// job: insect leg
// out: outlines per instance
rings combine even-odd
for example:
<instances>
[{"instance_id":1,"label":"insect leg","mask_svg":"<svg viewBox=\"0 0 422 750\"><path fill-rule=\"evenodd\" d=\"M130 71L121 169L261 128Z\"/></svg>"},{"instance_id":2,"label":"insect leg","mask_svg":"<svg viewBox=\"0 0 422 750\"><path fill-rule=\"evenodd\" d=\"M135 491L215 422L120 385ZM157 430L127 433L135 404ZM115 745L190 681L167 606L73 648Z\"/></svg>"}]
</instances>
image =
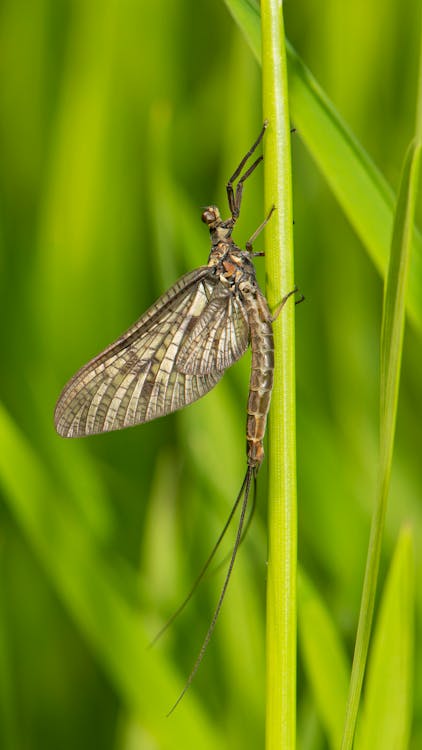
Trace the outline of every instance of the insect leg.
<instances>
[{"instance_id":1,"label":"insect leg","mask_svg":"<svg viewBox=\"0 0 422 750\"><path fill-rule=\"evenodd\" d=\"M272 215L275 210L275 205L273 205L270 210L269 213L263 222L259 226L250 238L246 243L245 247L247 252L252 253L253 247L253 243L269 221ZM255 256L260 256L264 255L264 253L256 253Z\"/></svg>"},{"instance_id":2,"label":"insect leg","mask_svg":"<svg viewBox=\"0 0 422 750\"><path fill-rule=\"evenodd\" d=\"M278 317L286 302L292 295L297 294L299 290L296 286L294 289L289 292L284 296L273 314L271 315L270 322L274 322ZM302 294L301 297L297 300L295 304L300 304L305 298Z\"/></svg>"},{"instance_id":3,"label":"insect leg","mask_svg":"<svg viewBox=\"0 0 422 750\"><path fill-rule=\"evenodd\" d=\"M236 195L234 192L233 184L239 176L244 166L250 157L254 152L260 143L268 125L268 121L265 121L261 131L257 139L242 160L228 181L226 187L229 206L232 216L235 220L239 214L243 187L243 183L250 175L262 160L262 156L259 157L246 172L242 175L236 188Z\"/></svg>"}]
</instances>

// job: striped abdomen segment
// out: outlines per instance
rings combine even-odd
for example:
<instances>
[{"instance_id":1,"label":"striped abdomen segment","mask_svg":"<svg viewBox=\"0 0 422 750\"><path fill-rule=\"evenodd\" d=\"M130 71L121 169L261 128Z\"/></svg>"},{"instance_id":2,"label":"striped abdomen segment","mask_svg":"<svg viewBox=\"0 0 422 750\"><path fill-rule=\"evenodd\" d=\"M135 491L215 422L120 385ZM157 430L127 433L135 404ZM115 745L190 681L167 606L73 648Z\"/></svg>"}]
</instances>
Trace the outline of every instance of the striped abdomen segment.
<instances>
[{"instance_id":1,"label":"striped abdomen segment","mask_svg":"<svg viewBox=\"0 0 422 750\"><path fill-rule=\"evenodd\" d=\"M250 328L250 338L252 355L251 374L247 410L247 455L248 465L258 469L264 458L263 442L270 403L273 384L274 364L274 345L271 315L266 301L262 293L258 292L256 298L245 298L245 306L247 311Z\"/></svg>"}]
</instances>

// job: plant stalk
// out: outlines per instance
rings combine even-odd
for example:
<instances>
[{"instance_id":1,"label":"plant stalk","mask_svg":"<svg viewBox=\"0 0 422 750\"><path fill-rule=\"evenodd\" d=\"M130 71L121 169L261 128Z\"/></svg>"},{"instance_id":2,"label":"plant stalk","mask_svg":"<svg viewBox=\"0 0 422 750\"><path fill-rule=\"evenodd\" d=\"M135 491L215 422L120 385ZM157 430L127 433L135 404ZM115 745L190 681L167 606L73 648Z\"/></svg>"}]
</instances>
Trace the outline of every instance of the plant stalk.
<instances>
[{"instance_id":1,"label":"plant stalk","mask_svg":"<svg viewBox=\"0 0 422 750\"><path fill-rule=\"evenodd\" d=\"M269 542L267 596L267 697L266 750L294 750L296 738L296 576L297 562L296 459L295 418L294 315L293 296L274 323L275 355L275 374L269 425L269 485L268 508ZM270 123L265 137L265 153L264 168L266 213L274 204L276 208L266 230L266 256L267 294L270 309L274 310L285 294L294 288L293 257L293 227L290 149L290 124L287 93L287 71L282 4L279 0L261 0L262 39L263 101L264 118Z\"/></svg>"}]
</instances>

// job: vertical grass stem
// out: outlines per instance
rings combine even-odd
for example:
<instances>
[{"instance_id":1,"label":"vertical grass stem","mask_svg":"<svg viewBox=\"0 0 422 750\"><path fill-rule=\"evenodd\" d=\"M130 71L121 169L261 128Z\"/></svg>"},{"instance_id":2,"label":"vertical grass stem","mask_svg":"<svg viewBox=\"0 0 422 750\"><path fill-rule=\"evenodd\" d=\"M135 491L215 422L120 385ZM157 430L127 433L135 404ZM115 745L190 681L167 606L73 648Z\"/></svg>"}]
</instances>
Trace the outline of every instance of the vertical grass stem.
<instances>
[{"instance_id":1,"label":"vertical grass stem","mask_svg":"<svg viewBox=\"0 0 422 750\"><path fill-rule=\"evenodd\" d=\"M293 297L274 324L275 348L275 376L269 427L269 488L268 507L269 543L267 598L267 710L266 743L267 750L291 750L295 747L296 707L296 508L294 320ZM279 0L263 0L261 4L262 34L263 104L264 116L269 123L265 141L265 190L266 212L275 204L276 209L266 230L266 255L267 295L270 307L273 311L284 295L294 287L293 259L292 204L290 149L290 124L287 93L287 73L282 4Z\"/></svg>"}]
</instances>

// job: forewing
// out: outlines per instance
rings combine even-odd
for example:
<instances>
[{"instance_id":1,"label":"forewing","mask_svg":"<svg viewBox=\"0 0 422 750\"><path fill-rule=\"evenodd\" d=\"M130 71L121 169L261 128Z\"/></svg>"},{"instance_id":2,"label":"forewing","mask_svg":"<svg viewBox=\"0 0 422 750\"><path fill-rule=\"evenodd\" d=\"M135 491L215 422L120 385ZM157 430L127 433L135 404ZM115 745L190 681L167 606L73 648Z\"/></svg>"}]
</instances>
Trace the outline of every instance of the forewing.
<instances>
[{"instance_id":1,"label":"forewing","mask_svg":"<svg viewBox=\"0 0 422 750\"><path fill-rule=\"evenodd\" d=\"M176 363L177 369L186 373L202 375L215 371L222 372L241 357L248 347L249 341L249 325L245 308L241 300L221 285L218 289L202 314L197 320L191 331L185 339L179 350Z\"/></svg>"},{"instance_id":2,"label":"forewing","mask_svg":"<svg viewBox=\"0 0 422 750\"><path fill-rule=\"evenodd\" d=\"M119 339L81 369L66 385L57 403L55 414L55 422L58 433L65 437L77 437L119 429L147 421L176 410L198 399L211 389L222 376L222 371L212 370L205 372L183 372L176 367L177 354L185 339L193 329L221 285L209 267L202 267L185 275L167 292Z\"/></svg>"}]
</instances>

